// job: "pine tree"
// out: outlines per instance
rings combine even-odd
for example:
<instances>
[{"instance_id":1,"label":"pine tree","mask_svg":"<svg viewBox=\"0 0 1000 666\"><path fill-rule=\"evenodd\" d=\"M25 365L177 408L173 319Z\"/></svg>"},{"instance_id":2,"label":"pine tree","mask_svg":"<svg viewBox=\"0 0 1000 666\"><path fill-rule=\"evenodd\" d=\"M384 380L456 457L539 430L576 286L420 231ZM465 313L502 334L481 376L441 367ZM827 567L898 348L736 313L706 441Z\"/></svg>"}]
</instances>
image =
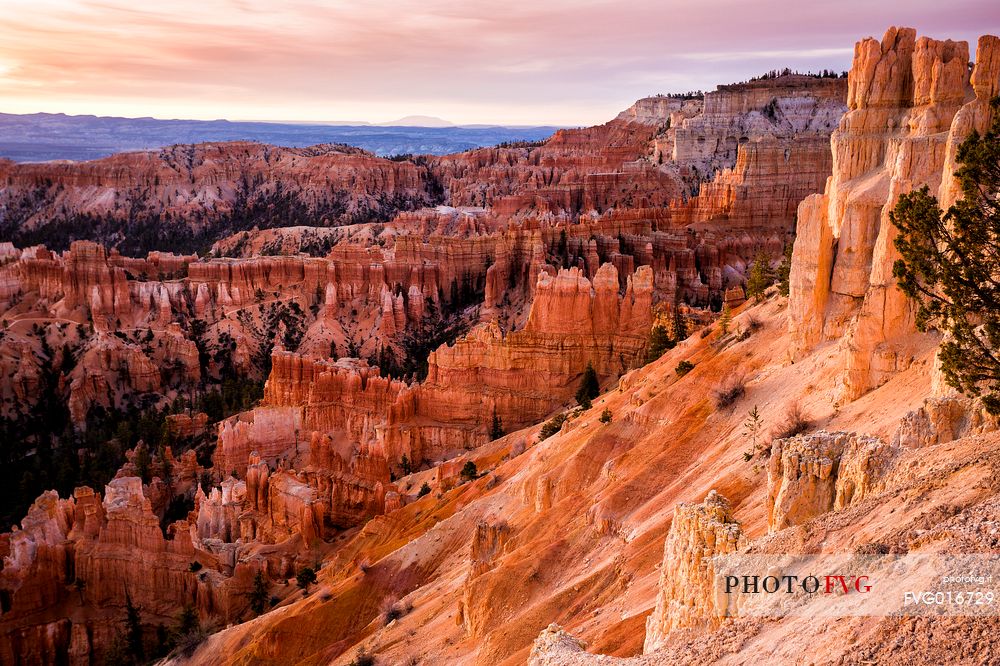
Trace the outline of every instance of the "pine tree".
<instances>
[{"instance_id":1,"label":"pine tree","mask_svg":"<svg viewBox=\"0 0 1000 666\"><path fill-rule=\"evenodd\" d=\"M756 405L750 411L746 420L743 425L744 431L751 443L751 458L757 447L757 440L761 433L763 426L763 421L759 413L758 408Z\"/></svg>"},{"instance_id":2,"label":"pine tree","mask_svg":"<svg viewBox=\"0 0 1000 666\"><path fill-rule=\"evenodd\" d=\"M184 605L178 616L176 633L180 636L186 636L196 631L199 627L199 621L197 612L192 605Z\"/></svg>"},{"instance_id":3,"label":"pine tree","mask_svg":"<svg viewBox=\"0 0 1000 666\"><path fill-rule=\"evenodd\" d=\"M126 638L128 650L131 656L138 662L142 662L145 658L143 638L143 633L139 609L133 603L130 596L126 588L125 598L126 604Z\"/></svg>"},{"instance_id":4,"label":"pine tree","mask_svg":"<svg viewBox=\"0 0 1000 666\"><path fill-rule=\"evenodd\" d=\"M264 613L266 607L266 603L268 599L268 590L262 572L258 571L254 577L253 586L250 595L250 604L251 608L255 614L259 615Z\"/></svg>"},{"instance_id":5,"label":"pine tree","mask_svg":"<svg viewBox=\"0 0 1000 666\"><path fill-rule=\"evenodd\" d=\"M467 481L474 480L478 475L478 470L475 462L469 460L464 465L460 473L463 478Z\"/></svg>"},{"instance_id":6,"label":"pine tree","mask_svg":"<svg viewBox=\"0 0 1000 666\"><path fill-rule=\"evenodd\" d=\"M312 584L317 583L317 577L314 569L310 567L303 567L298 573L296 577L298 587L305 590Z\"/></svg>"},{"instance_id":7,"label":"pine tree","mask_svg":"<svg viewBox=\"0 0 1000 666\"><path fill-rule=\"evenodd\" d=\"M135 449L134 461L136 468L138 474L145 484L150 481L150 466L151 462L149 450L145 443L141 442Z\"/></svg>"},{"instance_id":8,"label":"pine tree","mask_svg":"<svg viewBox=\"0 0 1000 666\"><path fill-rule=\"evenodd\" d=\"M902 291L920 303L915 322L921 330L936 327L951 334L938 349L941 368L947 383L958 390L982 398L983 406L992 414L1000 414L1000 283L996 278L997 257L1000 252L1000 97L992 101L993 122L984 136L974 132L958 147L957 160L961 165L955 175L964 197L943 213L927 187L901 196L890 218L899 231L895 244L901 256L894 266L894 274Z\"/></svg>"},{"instance_id":9,"label":"pine tree","mask_svg":"<svg viewBox=\"0 0 1000 666\"><path fill-rule=\"evenodd\" d=\"M160 460L162 468L162 472L164 477L163 479L167 486L171 486L173 481L172 476L173 470L171 462L168 459L166 453L166 445L160 444L157 454Z\"/></svg>"},{"instance_id":10,"label":"pine tree","mask_svg":"<svg viewBox=\"0 0 1000 666\"><path fill-rule=\"evenodd\" d=\"M770 267L769 260L765 252L762 250L757 253L750 272L747 283L747 296L758 301L762 300L765 291L773 282L773 275Z\"/></svg>"},{"instance_id":11,"label":"pine tree","mask_svg":"<svg viewBox=\"0 0 1000 666\"><path fill-rule=\"evenodd\" d=\"M589 404L592 400L600 395L600 389L597 375L592 363L588 362L575 397L578 403L582 406L586 403Z\"/></svg>"},{"instance_id":12,"label":"pine tree","mask_svg":"<svg viewBox=\"0 0 1000 666\"><path fill-rule=\"evenodd\" d=\"M790 273L792 261L793 243L787 243L784 250L782 262L780 264L777 271L778 289L781 296L788 296L790 291Z\"/></svg>"},{"instance_id":13,"label":"pine tree","mask_svg":"<svg viewBox=\"0 0 1000 666\"><path fill-rule=\"evenodd\" d=\"M675 307L674 310L673 325L673 329L671 332L672 342L675 344L686 339L688 336L688 328L687 323L682 314L679 307Z\"/></svg>"},{"instance_id":14,"label":"pine tree","mask_svg":"<svg viewBox=\"0 0 1000 666\"><path fill-rule=\"evenodd\" d=\"M492 416L490 431L490 439L495 440L503 437L505 433L504 431L501 417L497 413L495 407Z\"/></svg>"},{"instance_id":15,"label":"pine tree","mask_svg":"<svg viewBox=\"0 0 1000 666\"><path fill-rule=\"evenodd\" d=\"M659 358L668 350L675 346L675 341L671 339L665 326L660 323L655 323L651 329L650 334L650 338L645 362L649 363Z\"/></svg>"},{"instance_id":16,"label":"pine tree","mask_svg":"<svg viewBox=\"0 0 1000 666\"><path fill-rule=\"evenodd\" d=\"M718 323L719 323L720 332L723 336L728 335L730 326L732 319L731 310L728 304L724 304L722 310Z\"/></svg>"}]
</instances>

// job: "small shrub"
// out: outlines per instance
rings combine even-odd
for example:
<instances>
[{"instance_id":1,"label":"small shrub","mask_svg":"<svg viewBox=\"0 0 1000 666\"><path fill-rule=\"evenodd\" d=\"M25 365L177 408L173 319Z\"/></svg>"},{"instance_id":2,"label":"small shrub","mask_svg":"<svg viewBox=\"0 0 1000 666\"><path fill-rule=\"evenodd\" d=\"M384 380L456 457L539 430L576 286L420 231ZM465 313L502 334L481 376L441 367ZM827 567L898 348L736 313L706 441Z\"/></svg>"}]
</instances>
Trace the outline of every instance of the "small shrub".
<instances>
[{"instance_id":1,"label":"small shrub","mask_svg":"<svg viewBox=\"0 0 1000 666\"><path fill-rule=\"evenodd\" d=\"M392 599L388 599L383 603L382 612L382 616L383 624L387 626L391 623L401 618L412 610L412 604L408 603L406 605Z\"/></svg>"},{"instance_id":2,"label":"small shrub","mask_svg":"<svg viewBox=\"0 0 1000 666\"><path fill-rule=\"evenodd\" d=\"M200 571L203 567L202 563L198 561L192 561L189 565L188 570L191 572L196 572Z\"/></svg>"},{"instance_id":3,"label":"small shrub","mask_svg":"<svg viewBox=\"0 0 1000 666\"><path fill-rule=\"evenodd\" d=\"M418 497L422 497L430 493L431 489L428 483L424 482L421 487L418 493Z\"/></svg>"},{"instance_id":4,"label":"small shrub","mask_svg":"<svg viewBox=\"0 0 1000 666\"><path fill-rule=\"evenodd\" d=\"M353 661L351 661L350 666L376 666L375 656L371 654L363 648L359 648Z\"/></svg>"},{"instance_id":5,"label":"small shrub","mask_svg":"<svg viewBox=\"0 0 1000 666\"><path fill-rule=\"evenodd\" d=\"M675 372L678 377L682 377L689 373L694 367L694 364L686 360L681 360L675 368Z\"/></svg>"},{"instance_id":6,"label":"small shrub","mask_svg":"<svg viewBox=\"0 0 1000 666\"><path fill-rule=\"evenodd\" d=\"M612 422L613 418L612 412L609 408L605 408L602 412L599 419L601 423L608 424Z\"/></svg>"},{"instance_id":7,"label":"small shrub","mask_svg":"<svg viewBox=\"0 0 1000 666\"><path fill-rule=\"evenodd\" d=\"M744 462L748 462L752 459L753 455L751 452L744 452L743 454L743 458Z\"/></svg>"},{"instance_id":8,"label":"small shrub","mask_svg":"<svg viewBox=\"0 0 1000 666\"><path fill-rule=\"evenodd\" d=\"M789 407L783 421L778 427L772 438L779 439L788 438L806 432L812 425L809 419L805 417L800 404L796 402Z\"/></svg>"},{"instance_id":9,"label":"small shrub","mask_svg":"<svg viewBox=\"0 0 1000 666\"><path fill-rule=\"evenodd\" d=\"M462 478L467 481L472 481L478 477L478 470L476 465L473 461L469 460L464 465L460 473Z\"/></svg>"},{"instance_id":10,"label":"small shrub","mask_svg":"<svg viewBox=\"0 0 1000 666\"><path fill-rule=\"evenodd\" d=\"M592 403L589 398L583 398L579 403L579 411L585 411L591 409Z\"/></svg>"},{"instance_id":11,"label":"small shrub","mask_svg":"<svg viewBox=\"0 0 1000 666\"><path fill-rule=\"evenodd\" d=\"M174 654L186 658L190 657L197 649L208 637L207 631L197 628L176 638Z\"/></svg>"},{"instance_id":12,"label":"small shrub","mask_svg":"<svg viewBox=\"0 0 1000 666\"><path fill-rule=\"evenodd\" d=\"M889 546L883 543L877 542L871 542L858 545L855 549L855 554L862 555L884 555L889 554L891 550Z\"/></svg>"},{"instance_id":13,"label":"small shrub","mask_svg":"<svg viewBox=\"0 0 1000 666\"><path fill-rule=\"evenodd\" d=\"M560 413L553 417L543 425L538 436L540 441L544 440L559 432L567 417L566 413Z\"/></svg>"},{"instance_id":14,"label":"small shrub","mask_svg":"<svg viewBox=\"0 0 1000 666\"><path fill-rule=\"evenodd\" d=\"M386 626L390 624L394 621L400 619L403 615L402 609L395 605L394 605L384 612L383 618L383 622Z\"/></svg>"},{"instance_id":15,"label":"small shrub","mask_svg":"<svg viewBox=\"0 0 1000 666\"><path fill-rule=\"evenodd\" d=\"M700 337L703 339L707 337L712 333L713 329L711 326L707 326L702 329L701 328Z\"/></svg>"},{"instance_id":16,"label":"small shrub","mask_svg":"<svg viewBox=\"0 0 1000 666\"><path fill-rule=\"evenodd\" d=\"M717 409L723 409L732 406L742 398L745 394L746 383L744 375L733 375L721 386L716 390L714 396L715 404Z\"/></svg>"},{"instance_id":17,"label":"small shrub","mask_svg":"<svg viewBox=\"0 0 1000 666\"><path fill-rule=\"evenodd\" d=\"M758 319L752 316L748 316L744 321L736 336L736 340L740 342L746 340L754 333L761 329L763 325Z\"/></svg>"},{"instance_id":18,"label":"small shrub","mask_svg":"<svg viewBox=\"0 0 1000 666\"><path fill-rule=\"evenodd\" d=\"M309 567L305 567L299 571L296 577L297 584L301 589L306 590L308 586L317 582L317 577L313 568Z\"/></svg>"}]
</instances>

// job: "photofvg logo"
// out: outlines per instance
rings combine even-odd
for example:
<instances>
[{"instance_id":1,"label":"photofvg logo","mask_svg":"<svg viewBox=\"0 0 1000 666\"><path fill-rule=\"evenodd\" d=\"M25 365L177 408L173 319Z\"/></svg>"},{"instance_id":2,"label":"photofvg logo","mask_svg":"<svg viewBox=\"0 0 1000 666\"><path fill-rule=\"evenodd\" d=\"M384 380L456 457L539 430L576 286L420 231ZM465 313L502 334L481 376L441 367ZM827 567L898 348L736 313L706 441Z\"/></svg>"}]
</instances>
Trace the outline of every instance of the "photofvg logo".
<instances>
[{"instance_id":1,"label":"photofvg logo","mask_svg":"<svg viewBox=\"0 0 1000 666\"><path fill-rule=\"evenodd\" d=\"M800 591L807 594L848 594L854 592L863 594L871 592L872 587L869 583L870 575L807 575L803 577L785 574L780 576L774 575L746 575L742 576L730 575L725 576L725 590L727 594L738 592L742 594L756 594L760 593L771 594L794 594Z\"/></svg>"},{"instance_id":2,"label":"photofvg logo","mask_svg":"<svg viewBox=\"0 0 1000 666\"><path fill-rule=\"evenodd\" d=\"M717 556L706 563L712 570L716 611L721 616L766 616L804 615L825 617L912 615L1000 615L1000 554L951 555L933 554L878 555L832 554L802 555L753 553Z\"/></svg>"}]
</instances>

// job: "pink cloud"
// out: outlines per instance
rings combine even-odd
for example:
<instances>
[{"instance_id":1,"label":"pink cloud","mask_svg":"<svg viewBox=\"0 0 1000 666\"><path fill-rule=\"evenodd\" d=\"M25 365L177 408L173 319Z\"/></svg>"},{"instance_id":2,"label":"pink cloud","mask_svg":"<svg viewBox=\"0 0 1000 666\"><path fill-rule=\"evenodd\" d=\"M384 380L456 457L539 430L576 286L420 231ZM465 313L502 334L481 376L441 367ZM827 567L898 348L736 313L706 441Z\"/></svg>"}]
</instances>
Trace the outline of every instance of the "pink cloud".
<instances>
[{"instance_id":1,"label":"pink cloud","mask_svg":"<svg viewBox=\"0 0 1000 666\"><path fill-rule=\"evenodd\" d=\"M709 88L777 67L847 68L855 39L880 34L890 24L911 25L932 36L972 40L982 32L1000 32L1000 7L990 0L958 0L946 5L936 0L884 3L841 0L834 10L816 3L712 0L698 4L644 0L626 3L597 0L506 1L398 0L387 2L284 0L179 0L140 10L127 0L7 0L0 28L0 110L22 113L37 110L172 117L384 120L413 113L443 116L457 122L591 123L604 121L637 97L658 92Z\"/></svg>"}]
</instances>

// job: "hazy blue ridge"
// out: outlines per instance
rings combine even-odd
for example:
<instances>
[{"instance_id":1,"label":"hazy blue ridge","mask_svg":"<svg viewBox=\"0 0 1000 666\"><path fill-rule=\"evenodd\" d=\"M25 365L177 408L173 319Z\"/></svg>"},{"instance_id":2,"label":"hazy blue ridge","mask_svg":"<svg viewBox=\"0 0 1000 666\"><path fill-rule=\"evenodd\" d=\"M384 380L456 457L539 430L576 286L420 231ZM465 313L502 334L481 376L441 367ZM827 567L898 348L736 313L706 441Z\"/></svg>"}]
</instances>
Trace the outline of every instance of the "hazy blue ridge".
<instances>
[{"instance_id":1,"label":"hazy blue ridge","mask_svg":"<svg viewBox=\"0 0 1000 666\"><path fill-rule=\"evenodd\" d=\"M364 125L317 125L288 123L175 120L34 114L20 115L0 113L0 157L20 162L66 159L79 161L100 158L119 152L152 149L170 145L217 141L249 140L282 146L301 147L324 143L345 143L384 156L408 153L441 155L511 141L534 141L546 138L559 128L548 126L528 127L478 126L423 127Z\"/></svg>"}]
</instances>

